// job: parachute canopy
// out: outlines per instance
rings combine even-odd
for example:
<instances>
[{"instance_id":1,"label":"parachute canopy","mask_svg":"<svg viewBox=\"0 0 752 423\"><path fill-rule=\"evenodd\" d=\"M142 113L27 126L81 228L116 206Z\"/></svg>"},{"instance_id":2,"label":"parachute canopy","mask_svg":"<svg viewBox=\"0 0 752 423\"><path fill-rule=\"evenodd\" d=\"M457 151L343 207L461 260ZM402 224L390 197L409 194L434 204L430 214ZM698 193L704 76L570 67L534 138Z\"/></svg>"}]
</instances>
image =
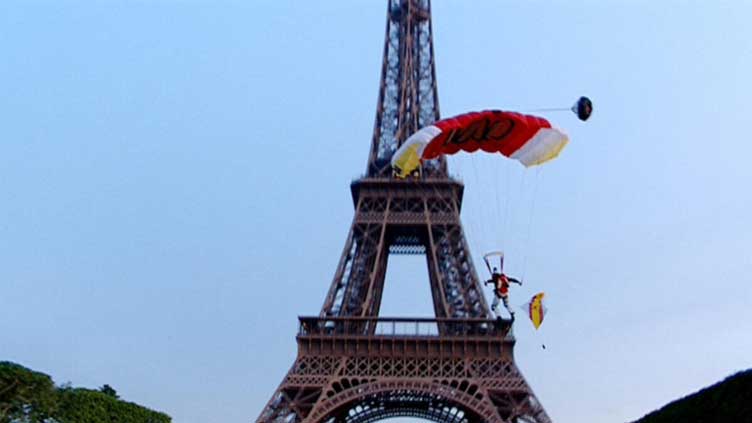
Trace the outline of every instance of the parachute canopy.
<instances>
[{"instance_id":1,"label":"parachute canopy","mask_svg":"<svg viewBox=\"0 0 752 423\"><path fill-rule=\"evenodd\" d=\"M419 167L421 161L434 159L446 154L454 154L460 151L473 152L480 150L491 153L498 153L517 160L527 167L542 164L556 157L569 141L567 135L555 128L544 118L513 112L493 110L473 112L438 121L421 129L409 137L392 158L391 163L397 176L405 177Z\"/></svg>"},{"instance_id":2,"label":"parachute canopy","mask_svg":"<svg viewBox=\"0 0 752 423\"><path fill-rule=\"evenodd\" d=\"M544 292L541 292L534 295L528 303L526 303L525 307L529 317L535 328L538 329L542 323L547 310L545 307L543 300L544 296Z\"/></svg>"},{"instance_id":3,"label":"parachute canopy","mask_svg":"<svg viewBox=\"0 0 752 423\"><path fill-rule=\"evenodd\" d=\"M427 129L433 128L429 126L409 137L394 154L392 158L391 163L396 175L401 178L404 178L420 167L423 151L429 140L439 132L433 132Z\"/></svg>"},{"instance_id":4,"label":"parachute canopy","mask_svg":"<svg viewBox=\"0 0 752 423\"><path fill-rule=\"evenodd\" d=\"M590 117L593 108L591 100L587 97L582 96L578 99L576 103L572 106L571 110L577 115L580 120L585 121Z\"/></svg>"}]
</instances>

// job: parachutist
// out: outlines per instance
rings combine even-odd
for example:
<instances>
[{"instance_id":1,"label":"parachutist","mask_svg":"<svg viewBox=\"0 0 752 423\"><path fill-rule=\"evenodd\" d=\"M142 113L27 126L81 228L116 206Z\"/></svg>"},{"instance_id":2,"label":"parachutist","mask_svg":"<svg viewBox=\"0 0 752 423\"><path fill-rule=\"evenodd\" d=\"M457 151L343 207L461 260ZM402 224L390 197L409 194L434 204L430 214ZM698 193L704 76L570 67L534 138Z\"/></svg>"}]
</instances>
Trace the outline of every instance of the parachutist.
<instances>
[{"instance_id":1,"label":"parachutist","mask_svg":"<svg viewBox=\"0 0 752 423\"><path fill-rule=\"evenodd\" d=\"M494 267L492 272L491 279L485 281L485 284L493 284L494 288L494 300L492 304L492 309L495 313L500 299L502 301L504 306L510 314L512 320L514 320L514 311L510 308L508 299L509 295L509 289L510 283L515 283L521 286L522 284L517 278L509 277Z\"/></svg>"},{"instance_id":2,"label":"parachutist","mask_svg":"<svg viewBox=\"0 0 752 423\"><path fill-rule=\"evenodd\" d=\"M504 256L502 252L492 252L484 255L484 260L488 269L491 274L491 278L483 283L486 284L492 283L494 287L494 298L491 309L495 314L496 312L500 298L509 313L512 320L514 320L514 312L509 306L509 301L508 299L510 283L515 283L521 286L522 282L515 278L509 277L503 273ZM502 270L501 272L496 266L492 269L489 260L492 257L499 257L499 266Z\"/></svg>"}]
</instances>

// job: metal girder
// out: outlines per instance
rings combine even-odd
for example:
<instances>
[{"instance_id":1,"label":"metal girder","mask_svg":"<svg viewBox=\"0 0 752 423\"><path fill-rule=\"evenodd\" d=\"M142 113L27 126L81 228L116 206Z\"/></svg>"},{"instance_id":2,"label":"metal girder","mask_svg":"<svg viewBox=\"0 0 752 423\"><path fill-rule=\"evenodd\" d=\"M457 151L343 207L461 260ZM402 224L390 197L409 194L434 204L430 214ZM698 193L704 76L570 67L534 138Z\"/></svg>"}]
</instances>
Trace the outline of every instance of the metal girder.
<instances>
[{"instance_id":1,"label":"metal girder","mask_svg":"<svg viewBox=\"0 0 752 423\"><path fill-rule=\"evenodd\" d=\"M356 180L354 192L357 197L355 214L340 262L321 312L321 316L351 316L372 317L378 315L390 252L405 254L425 254L436 317L486 317L490 315L464 236L459 215L462 187L460 183L447 178L412 181L405 183L389 179Z\"/></svg>"},{"instance_id":2,"label":"metal girder","mask_svg":"<svg viewBox=\"0 0 752 423\"><path fill-rule=\"evenodd\" d=\"M367 175L371 177L389 176L391 172L389 161L394 152L408 136L422 127L430 124L439 119L439 112L429 0L389 0L388 9L383 64L371 150L369 155ZM444 158L427 163L424 167L424 176L447 176L447 170Z\"/></svg>"},{"instance_id":3,"label":"metal girder","mask_svg":"<svg viewBox=\"0 0 752 423\"><path fill-rule=\"evenodd\" d=\"M515 364L512 352L515 341L510 331L511 321L489 319L342 318L301 317L298 337L298 358L257 422L301 422L362 423L395 416L417 416L439 422L551 423Z\"/></svg>"}]
</instances>

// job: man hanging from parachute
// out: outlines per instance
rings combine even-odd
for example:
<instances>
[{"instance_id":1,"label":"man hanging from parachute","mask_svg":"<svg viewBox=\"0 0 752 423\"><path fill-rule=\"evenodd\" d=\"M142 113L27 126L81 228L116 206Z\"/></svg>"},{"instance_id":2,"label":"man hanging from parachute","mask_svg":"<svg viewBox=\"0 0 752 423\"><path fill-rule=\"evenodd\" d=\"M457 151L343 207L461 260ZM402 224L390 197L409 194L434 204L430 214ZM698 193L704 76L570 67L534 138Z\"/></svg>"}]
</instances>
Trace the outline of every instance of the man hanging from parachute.
<instances>
[{"instance_id":1,"label":"man hanging from parachute","mask_svg":"<svg viewBox=\"0 0 752 423\"><path fill-rule=\"evenodd\" d=\"M503 273L503 268L504 256L503 252L491 252L484 255L484 260L488 269L492 277L483 284L493 284L494 290L494 298L491 309L496 314L498 318L502 317L496 312L500 299L510 315L511 319L514 320L514 312L509 305L509 289L510 283L515 283L521 286L522 282L515 278L509 277ZM499 268L491 265L490 260L496 257L499 257Z\"/></svg>"},{"instance_id":2,"label":"man hanging from parachute","mask_svg":"<svg viewBox=\"0 0 752 423\"><path fill-rule=\"evenodd\" d=\"M392 156L391 161L394 177L405 178L409 176L420 176L420 168L425 161L464 151L470 153L480 150L490 153L497 153L518 161L526 167L543 164L557 157L569 141L568 136L560 130L553 127L549 121L540 117L516 112L497 110L487 110L478 112L472 112L441 120L420 129L405 140ZM514 312L509 306L509 287L512 282L521 286L522 282L503 273L503 264L504 256L502 252L490 252L483 257L491 276L485 283L494 285L494 298L491 309L500 318L496 310L500 299L514 321ZM588 120L594 109L591 100L586 97L580 97L571 108L540 109L539 111L549 111L572 110L582 122ZM538 293L527 305L528 314L536 329L540 326L544 316L543 293ZM493 257L499 257L499 267L492 266L489 260Z\"/></svg>"}]
</instances>

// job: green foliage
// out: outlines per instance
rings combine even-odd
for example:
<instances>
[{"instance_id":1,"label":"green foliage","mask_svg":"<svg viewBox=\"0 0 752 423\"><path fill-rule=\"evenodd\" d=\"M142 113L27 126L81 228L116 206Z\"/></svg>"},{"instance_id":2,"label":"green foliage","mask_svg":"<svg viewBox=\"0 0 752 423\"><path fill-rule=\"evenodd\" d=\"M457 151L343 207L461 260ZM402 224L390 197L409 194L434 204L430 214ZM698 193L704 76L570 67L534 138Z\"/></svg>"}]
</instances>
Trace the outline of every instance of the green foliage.
<instances>
[{"instance_id":1,"label":"green foliage","mask_svg":"<svg viewBox=\"0 0 752 423\"><path fill-rule=\"evenodd\" d=\"M100 392L112 397L118 399L119 397L115 389L110 386L111 385L105 384L100 388Z\"/></svg>"},{"instance_id":2,"label":"green foliage","mask_svg":"<svg viewBox=\"0 0 752 423\"><path fill-rule=\"evenodd\" d=\"M99 391L67 386L56 387L49 376L10 362L0 362L0 423L170 423L171 419L168 415L145 408L136 404L120 400L115 390L110 385L104 385Z\"/></svg>"},{"instance_id":3,"label":"green foliage","mask_svg":"<svg viewBox=\"0 0 752 423\"><path fill-rule=\"evenodd\" d=\"M45 374L31 370L15 363L3 361L0 365L0 423L19 422L41 422L53 415L57 407L57 392L51 377Z\"/></svg>"},{"instance_id":4,"label":"green foliage","mask_svg":"<svg viewBox=\"0 0 752 423\"><path fill-rule=\"evenodd\" d=\"M749 421L752 417L752 369L750 369L733 375L718 383L700 391L668 404L662 408L643 417L634 423L703 423L740 422Z\"/></svg>"},{"instance_id":5,"label":"green foliage","mask_svg":"<svg viewBox=\"0 0 752 423\"><path fill-rule=\"evenodd\" d=\"M122 401L100 391L77 388L60 389L60 407L55 417L61 423L101 423L105 422L122 423L168 423L172 420L168 415L150 410L133 403Z\"/></svg>"}]
</instances>

